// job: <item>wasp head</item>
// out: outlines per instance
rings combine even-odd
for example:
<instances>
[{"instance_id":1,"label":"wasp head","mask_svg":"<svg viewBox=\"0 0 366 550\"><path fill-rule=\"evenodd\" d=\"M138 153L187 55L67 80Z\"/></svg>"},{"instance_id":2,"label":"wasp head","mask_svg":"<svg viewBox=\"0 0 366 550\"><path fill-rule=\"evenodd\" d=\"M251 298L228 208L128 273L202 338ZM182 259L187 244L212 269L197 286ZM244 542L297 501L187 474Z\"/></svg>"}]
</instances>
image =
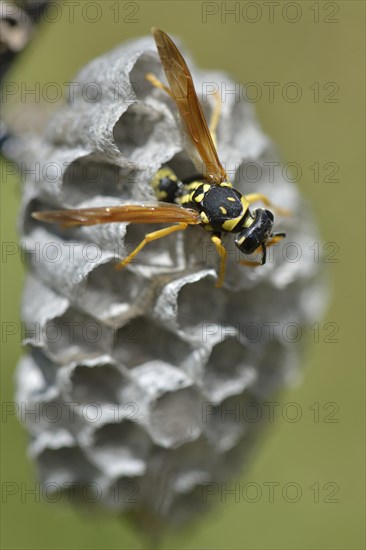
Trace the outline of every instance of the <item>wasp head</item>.
<instances>
[{"instance_id":1,"label":"wasp head","mask_svg":"<svg viewBox=\"0 0 366 550\"><path fill-rule=\"evenodd\" d=\"M246 227L236 235L235 240L236 245L243 254L252 254L260 247L262 247L263 253L261 264L264 265L266 258L266 249L265 245L268 239L273 236L272 231L274 221L274 217L271 211L262 209L257 209L253 211L252 217L253 221Z\"/></svg>"}]
</instances>

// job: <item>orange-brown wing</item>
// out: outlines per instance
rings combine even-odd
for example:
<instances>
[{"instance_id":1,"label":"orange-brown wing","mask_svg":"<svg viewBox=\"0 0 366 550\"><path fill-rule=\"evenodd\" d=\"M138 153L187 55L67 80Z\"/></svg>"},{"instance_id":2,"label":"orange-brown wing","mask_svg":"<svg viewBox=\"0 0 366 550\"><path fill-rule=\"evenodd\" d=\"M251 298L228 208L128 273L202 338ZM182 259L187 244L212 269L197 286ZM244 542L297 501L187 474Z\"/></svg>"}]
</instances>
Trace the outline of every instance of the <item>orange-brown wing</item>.
<instances>
[{"instance_id":1,"label":"orange-brown wing","mask_svg":"<svg viewBox=\"0 0 366 550\"><path fill-rule=\"evenodd\" d=\"M64 210L41 211L33 212L31 217L44 222L57 223L63 226L68 227L83 225L93 225L117 222L142 223L165 223L184 222L191 225L202 223L199 215L194 209L187 209L174 204L159 202L154 203L132 204L128 204L119 206L87 208Z\"/></svg>"},{"instance_id":2,"label":"orange-brown wing","mask_svg":"<svg viewBox=\"0 0 366 550\"><path fill-rule=\"evenodd\" d=\"M219 160L215 146L195 90L192 77L187 65L179 51L169 36L164 32L156 28L152 28L152 32L155 40L160 58L174 99L176 103L186 130L198 153L204 164L202 172L206 179L211 182L218 184L227 180L227 175Z\"/></svg>"}]
</instances>

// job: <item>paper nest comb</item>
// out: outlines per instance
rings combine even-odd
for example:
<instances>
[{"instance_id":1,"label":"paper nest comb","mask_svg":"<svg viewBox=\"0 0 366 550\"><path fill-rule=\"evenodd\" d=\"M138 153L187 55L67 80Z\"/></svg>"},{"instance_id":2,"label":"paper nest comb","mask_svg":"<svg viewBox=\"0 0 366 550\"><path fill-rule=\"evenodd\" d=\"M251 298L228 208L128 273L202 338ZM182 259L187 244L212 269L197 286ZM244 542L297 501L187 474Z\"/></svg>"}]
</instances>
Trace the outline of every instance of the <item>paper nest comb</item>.
<instances>
[{"instance_id":1,"label":"paper nest comb","mask_svg":"<svg viewBox=\"0 0 366 550\"><path fill-rule=\"evenodd\" d=\"M271 143L256 122L251 104L232 94L224 94L218 133L218 153L234 185L243 193L259 191L268 195L274 203L291 210L294 216L277 219L275 230L286 231L288 237L275 249L266 267L252 269L238 264L232 236L225 240L230 255L223 289L214 288L219 261L206 233L198 226L149 244L131 265L119 272L113 267L153 226L120 223L65 229L31 219L32 210L110 205L154 199L149 182L161 165L170 165L181 179L197 173L183 146L172 100L144 78L151 71L164 81L163 72L152 37L132 41L89 63L74 80L71 100L53 115L42 135L25 136L16 146L17 160L22 163L26 175L20 219L21 236L29 268L24 293L22 314L30 353L21 360L17 372L17 399L20 409L37 411L21 417L31 437L30 452L37 464L42 483L69 495L76 487L77 501L93 501L106 509L151 517L165 525L183 524L207 506L202 491L205 486L229 479L250 453L252 439L264 422L249 422L242 413L247 404L267 400L297 377L302 342L295 343L286 331L291 324L301 327L319 318L325 301L310 245L318 240L313 221L294 184L285 180ZM201 90L212 90L212 84L232 91L235 87L225 74L199 71L187 60L207 117L213 106L213 95L202 96Z\"/></svg>"}]
</instances>

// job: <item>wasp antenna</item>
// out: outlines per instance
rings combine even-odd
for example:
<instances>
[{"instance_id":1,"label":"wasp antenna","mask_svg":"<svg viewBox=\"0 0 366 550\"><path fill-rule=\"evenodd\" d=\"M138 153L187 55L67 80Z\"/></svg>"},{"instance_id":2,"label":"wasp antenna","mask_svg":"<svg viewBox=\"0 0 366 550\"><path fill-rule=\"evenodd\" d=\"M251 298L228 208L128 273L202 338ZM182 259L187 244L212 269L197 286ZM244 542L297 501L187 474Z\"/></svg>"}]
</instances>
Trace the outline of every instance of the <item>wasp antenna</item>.
<instances>
[{"instance_id":1,"label":"wasp antenna","mask_svg":"<svg viewBox=\"0 0 366 550\"><path fill-rule=\"evenodd\" d=\"M265 244L262 244L261 249L262 247L262 254L263 254L262 256L261 265L265 265L266 261L267 251Z\"/></svg>"}]
</instances>

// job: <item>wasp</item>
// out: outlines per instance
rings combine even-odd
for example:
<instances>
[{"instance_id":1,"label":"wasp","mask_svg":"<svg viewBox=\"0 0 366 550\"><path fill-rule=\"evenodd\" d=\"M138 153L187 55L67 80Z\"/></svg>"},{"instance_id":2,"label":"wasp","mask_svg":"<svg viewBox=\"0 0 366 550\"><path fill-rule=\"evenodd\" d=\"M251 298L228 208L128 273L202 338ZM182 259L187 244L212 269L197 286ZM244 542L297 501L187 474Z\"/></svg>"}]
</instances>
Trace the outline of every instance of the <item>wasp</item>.
<instances>
[{"instance_id":1,"label":"wasp","mask_svg":"<svg viewBox=\"0 0 366 550\"><path fill-rule=\"evenodd\" d=\"M169 86L165 86L155 75L148 73L146 77L152 85L165 91L175 103L179 113L183 130L188 138L190 156L202 175L195 181L181 182L170 168L164 167L159 170L151 181L157 200L152 203L125 204L118 206L32 212L32 217L43 222L58 223L65 227L100 224L116 222L172 224L167 227L147 234L137 247L115 267L120 269L128 265L148 242L162 238L174 232L183 230L192 225L199 225L211 233L211 240L217 250L220 260L220 268L216 286L221 287L224 281L227 253L222 241L222 233L235 233L235 244L243 255L249 255L259 251L261 255L261 260L256 262L245 260L239 262L246 265L263 265L266 261L266 248L278 242L285 237L285 233L273 233L274 216L271 210L261 208L249 209L253 203L262 202L264 206L285 215L285 210L273 206L268 198L260 193L242 195L230 182L217 154L216 145L216 130L220 113L220 101L216 102L209 126L207 123L195 89L191 74L185 61L172 39L162 30L153 27L152 32L158 52Z\"/></svg>"}]
</instances>

